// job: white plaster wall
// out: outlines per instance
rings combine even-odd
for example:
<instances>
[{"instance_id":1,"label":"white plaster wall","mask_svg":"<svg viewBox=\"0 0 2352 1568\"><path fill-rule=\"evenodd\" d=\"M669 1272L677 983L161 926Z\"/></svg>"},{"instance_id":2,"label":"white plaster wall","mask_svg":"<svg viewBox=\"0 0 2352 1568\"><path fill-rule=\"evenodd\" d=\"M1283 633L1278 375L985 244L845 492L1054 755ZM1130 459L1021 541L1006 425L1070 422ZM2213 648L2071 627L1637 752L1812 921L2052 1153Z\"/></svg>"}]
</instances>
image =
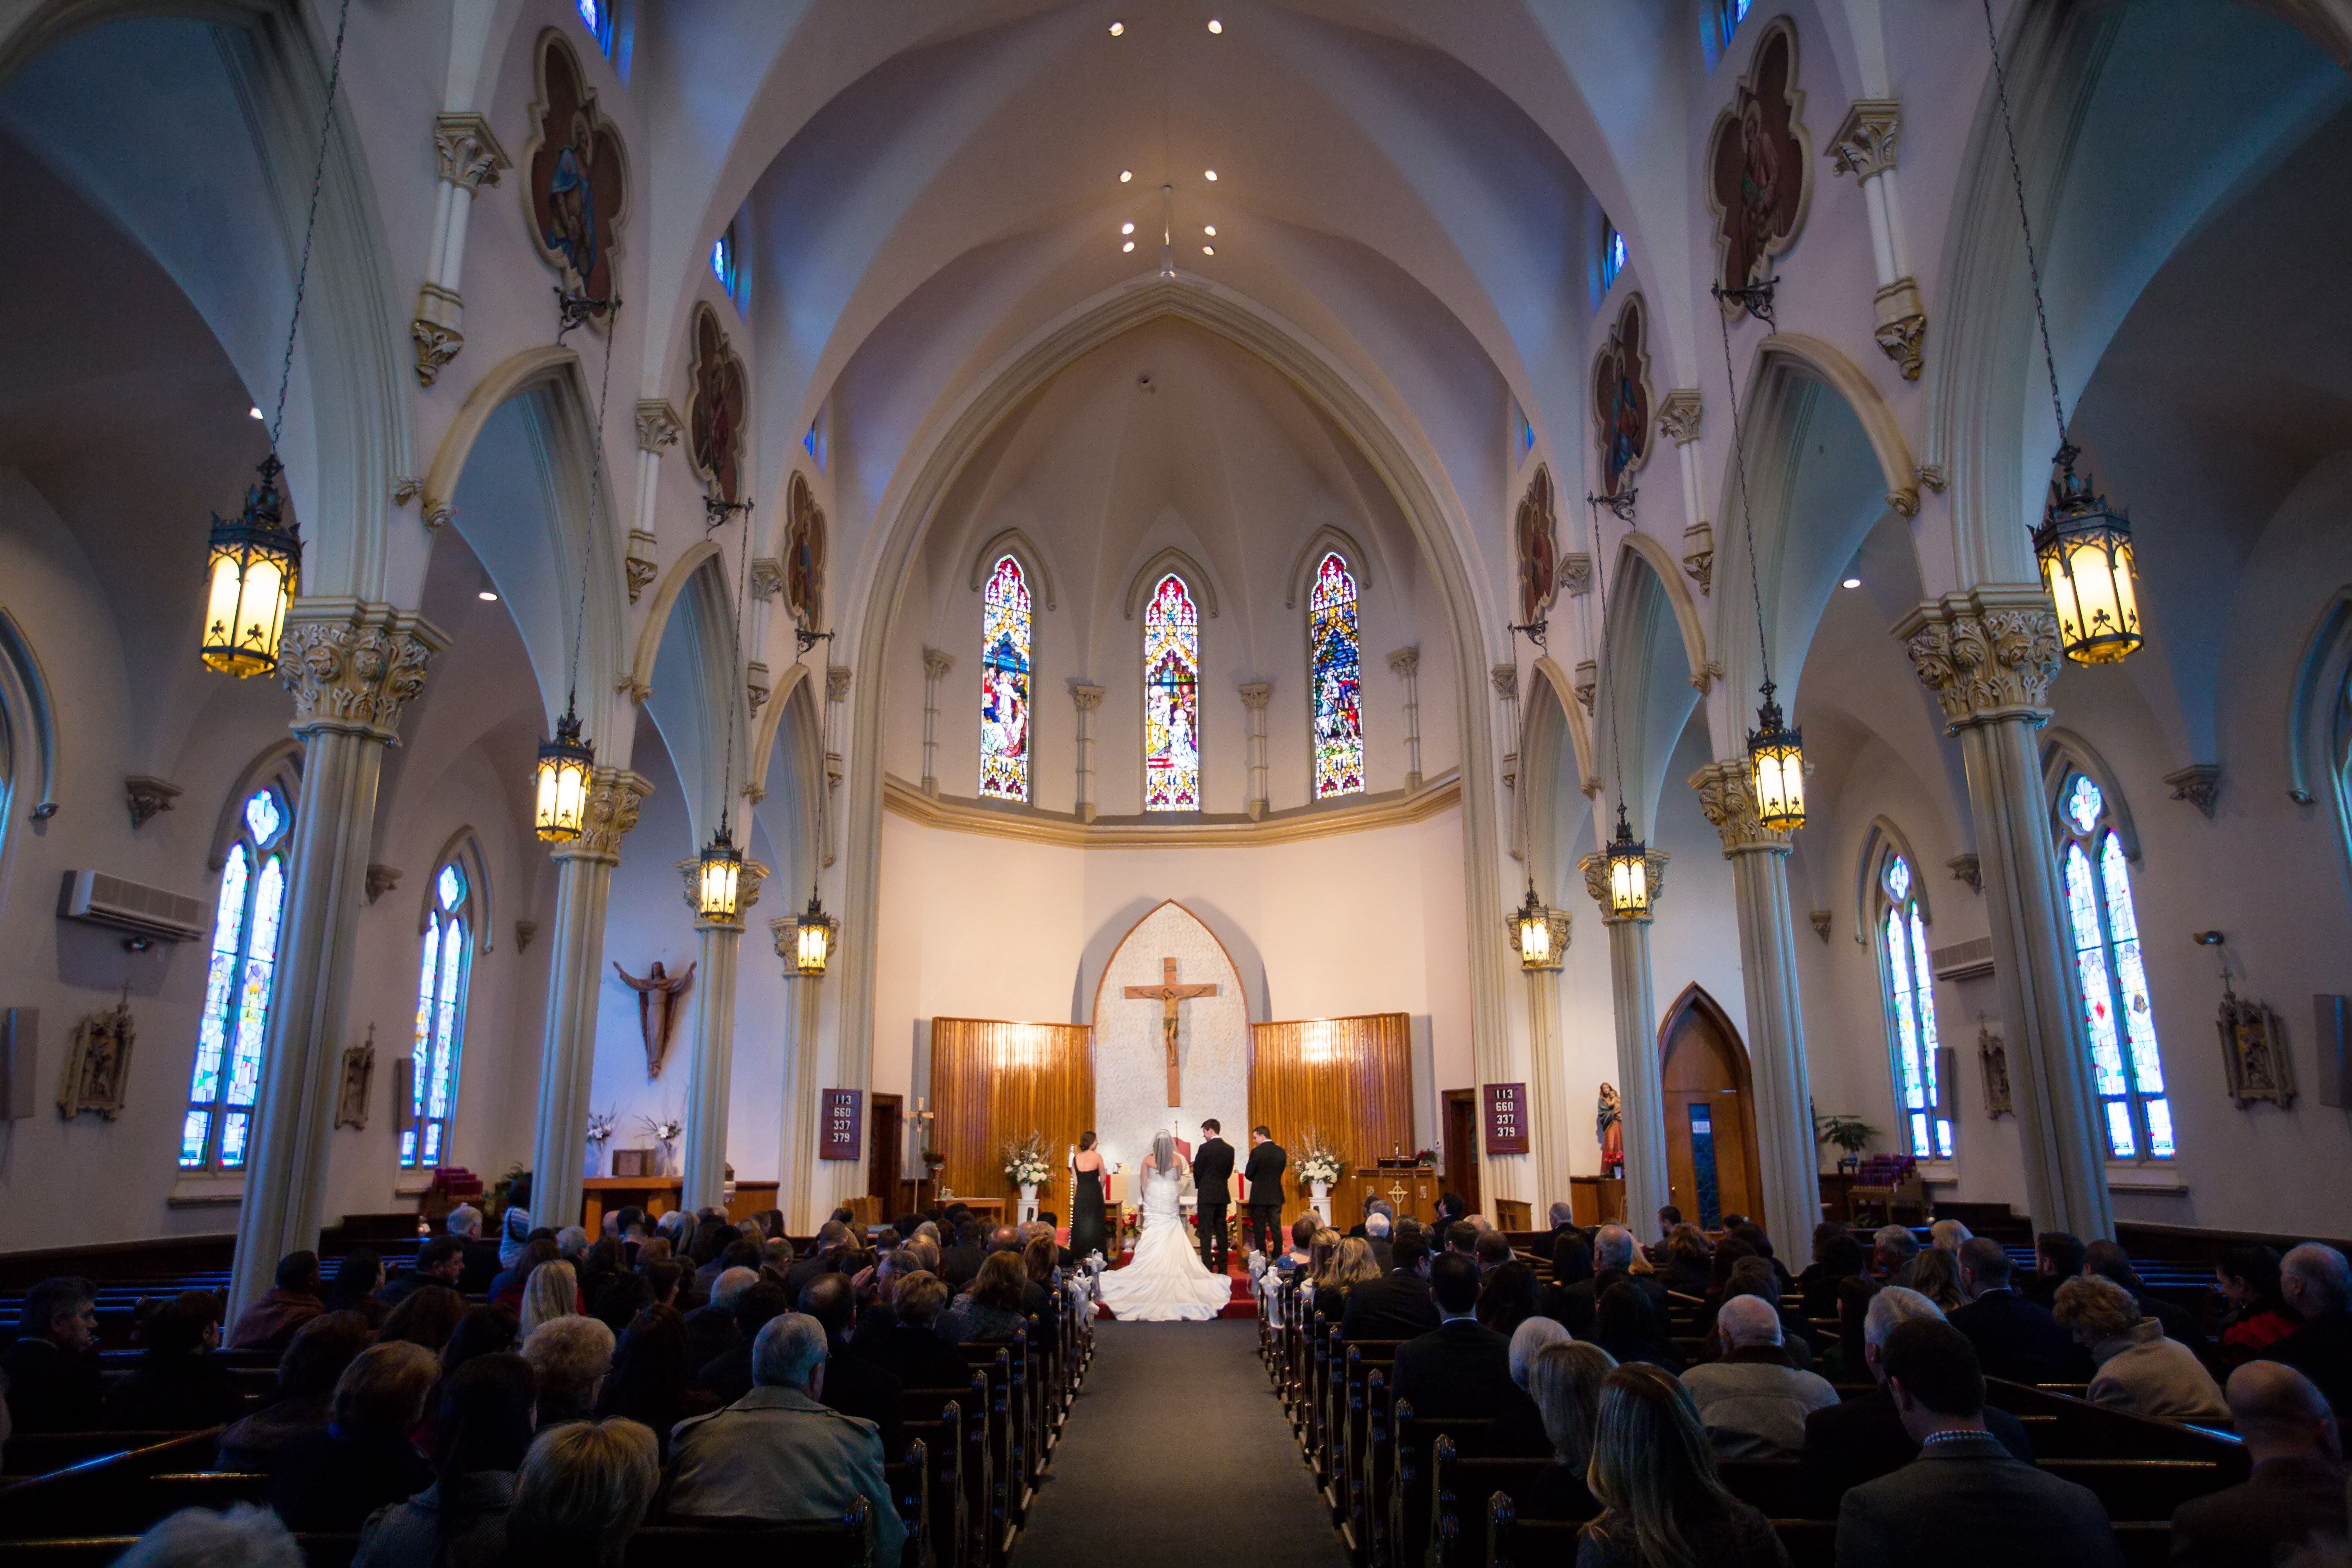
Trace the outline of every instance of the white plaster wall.
<instances>
[{"instance_id":1,"label":"white plaster wall","mask_svg":"<svg viewBox=\"0 0 2352 1568\"><path fill-rule=\"evenodd\" d=\"M1095 1030L1095 1126L1107 1159L1133 1167L1160 1131L1170 1131L1188 1143L1197 1143L1202 1121L1215 1119L1237 1144L1249 1112L1250 1021L1241 977L1213 931L1172 900L1152 910L1129 933L1103 972L1091 1016ZM1128 986L1158 987L1163 984L1163 958L1175 958L1179 984L1215 984L1216 994L1181 1001L1176 1007L1180 1104L1168 1100L1162 1008L1157 1002L1128 998Z\"/></svg>"}]
</instances>

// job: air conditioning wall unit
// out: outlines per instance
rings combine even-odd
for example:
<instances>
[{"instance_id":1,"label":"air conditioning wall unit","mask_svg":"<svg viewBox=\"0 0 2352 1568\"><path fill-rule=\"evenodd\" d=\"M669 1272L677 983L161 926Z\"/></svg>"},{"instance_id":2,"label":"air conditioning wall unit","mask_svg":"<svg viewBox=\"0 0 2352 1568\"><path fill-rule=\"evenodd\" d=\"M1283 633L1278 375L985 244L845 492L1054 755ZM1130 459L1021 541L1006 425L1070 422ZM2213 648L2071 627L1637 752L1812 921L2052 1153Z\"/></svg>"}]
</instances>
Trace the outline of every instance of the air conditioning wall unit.
<instances>
[{"instance_id":1,"label":"air conditioning wall unit","mask_svg":"<svg viewBox=\"0 0 2352 1568\"><path fill-rule=\"evenodd\" d=\"M177 942L200 939L205 932L207 908L205 900L150 887L95 870L69 870L64 874L59 910L60 917L123 930L154 940Z\"/></svg>"},{"instance_id":2,"label":"air conditioning wall unit","mask_svg":"<svg viewBox=\"0 0 2352 1568\"><path fill-rule=\"evenodd\" d=\"M1929 960L1936 978L1946 981L1963 981L1989 976L1994 973L1993 946L1990 937L1983 937L1932 950Z\"/></svg>"}]
</instances>

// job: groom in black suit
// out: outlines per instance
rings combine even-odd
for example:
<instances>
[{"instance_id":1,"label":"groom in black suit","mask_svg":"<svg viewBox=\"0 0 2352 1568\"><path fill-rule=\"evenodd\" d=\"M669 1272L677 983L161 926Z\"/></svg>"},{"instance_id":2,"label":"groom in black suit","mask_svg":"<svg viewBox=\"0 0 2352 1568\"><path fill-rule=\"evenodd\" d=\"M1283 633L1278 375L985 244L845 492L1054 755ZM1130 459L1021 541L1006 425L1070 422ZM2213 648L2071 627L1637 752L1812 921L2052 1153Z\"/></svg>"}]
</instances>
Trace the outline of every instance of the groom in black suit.
<instances>
[{"instance_id":1,"label":"groom in black suit","mask_svg":"<svg viewBox=\"0 0 2352 1568\"><path fill-rule=\"evenodd\" d=\"M1229 1186L1234 1162L1234 1150L1221 1136L1221 1123L1213 1119L1202 1122L1202 1141L1192 1154L1202 1262L1213 1273L1223 1274L1227 1269Z\"/></svg>"},{"instance_id":2,"label":"groom in black suit","mask_svg":"<svg viewBox=\"0 0 2352 1568\"><path fill-rule=\"evenodd\" d=\"M1244 1170L1246 1212L1249 1225L1255 1233L1255 1245L1272 1258L1278 1245L1283 1201L1282 1176L1287 1163L1286 1152L1272 1141L1269 1129L1262 1125L1253 1129L1250 1135L1251 1150Z\"/></svg>"}]
</instances>

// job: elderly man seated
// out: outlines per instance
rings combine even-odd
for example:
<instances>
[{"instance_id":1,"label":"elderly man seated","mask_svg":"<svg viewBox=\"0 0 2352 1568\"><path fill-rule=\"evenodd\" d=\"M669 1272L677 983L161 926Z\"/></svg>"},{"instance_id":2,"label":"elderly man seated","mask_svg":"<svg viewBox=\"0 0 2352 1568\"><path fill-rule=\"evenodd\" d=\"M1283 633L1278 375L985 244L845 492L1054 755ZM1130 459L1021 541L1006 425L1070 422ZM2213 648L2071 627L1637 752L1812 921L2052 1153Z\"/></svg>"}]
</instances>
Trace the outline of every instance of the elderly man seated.
<instances>
[{"instance_id":1,"label":"elderly man seated","mask_svg":"<svg viewBox=\"0 0 2352 1568\"><path fill-rule=\"evenodd\" d=\"M1817 1374L1789 1366L1783 1351L1781 1321L1773 1303L1746 1294L1725 1300L1715 1324L1724 1350L1720 1359L1691 1368L1681 1375L1720 1457L1727 1458L1771 1458L1795 1456L1804 1447L1806 1418L1815 1410L1839 1403L1835 1389Z\"/></svg>"},{"instance_id":2,"label":"elderly man seated","mask_svg":"<svg viewBox=\"0 0 2352 1568\"><path fill-rule=\"evenodd\" d=\"M751 1518L783 1521L840 1517L861 1497L870 1505L874 1563L896 1563L901 1553L905 1534L885 1478L881 1437L875 1423L830 1409L821 1403L829 1346L824 1327L806 1314L785 1313L761 1327L753 1346L753 1389L725 1409L681 1422L673 1435L671 1515Z\"/></svg>"}]
</instances>

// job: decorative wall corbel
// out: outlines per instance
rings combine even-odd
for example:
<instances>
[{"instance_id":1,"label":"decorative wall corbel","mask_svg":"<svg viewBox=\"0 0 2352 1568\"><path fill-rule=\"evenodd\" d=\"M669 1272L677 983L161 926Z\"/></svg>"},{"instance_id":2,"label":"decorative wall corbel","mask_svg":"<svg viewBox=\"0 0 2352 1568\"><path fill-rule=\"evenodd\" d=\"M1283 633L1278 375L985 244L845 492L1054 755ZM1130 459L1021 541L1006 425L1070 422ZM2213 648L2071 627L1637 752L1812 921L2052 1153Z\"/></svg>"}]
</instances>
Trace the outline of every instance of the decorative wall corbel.
<instances>
[{"instance_id":1,"label":"decorative wall corbel","mask_svg":"<svg viewBox=\"0 0 2352 1568\"><path fill-rule=\"evenodd\" d=\"M2162 782L2172 789L2171 798L2189 802L2210 820L2217 810L2220 782L2220 770L2217 764L2199 763L2163 776Z\"/></svg>"},{"instance_id":2,"label":"decorative wall corbel","mask_svg":"<svg viewBox=\"0 0 2352 1568\"><path fill-rule=\"evenodd\" d=\"M1875 341L1906 379L1917 381L1922 372L1926 315L1910 261L1896 176L1896 152L1900 128L1900 103L1891 100L1856 100L1830 142L1827 153L1839 173L1855 175L1866 202L1877 285L1874 300Z\"/></svg>"},{"instance_id":3,"label":"decorative wall corbel","mask_svg":"<svg viewBox=\"0 0 2352 1568\"><path fill-rule=\"evenodd\" d=\"M500 172L512 166L484 117L475 113L445 113L435 117L434 140L439 171L434 236L415 315L411 323L416 377L427 388L463 348L463 303L459 289L470 205L482 184L498 184Z\"/></svg>"}]
</instances>

